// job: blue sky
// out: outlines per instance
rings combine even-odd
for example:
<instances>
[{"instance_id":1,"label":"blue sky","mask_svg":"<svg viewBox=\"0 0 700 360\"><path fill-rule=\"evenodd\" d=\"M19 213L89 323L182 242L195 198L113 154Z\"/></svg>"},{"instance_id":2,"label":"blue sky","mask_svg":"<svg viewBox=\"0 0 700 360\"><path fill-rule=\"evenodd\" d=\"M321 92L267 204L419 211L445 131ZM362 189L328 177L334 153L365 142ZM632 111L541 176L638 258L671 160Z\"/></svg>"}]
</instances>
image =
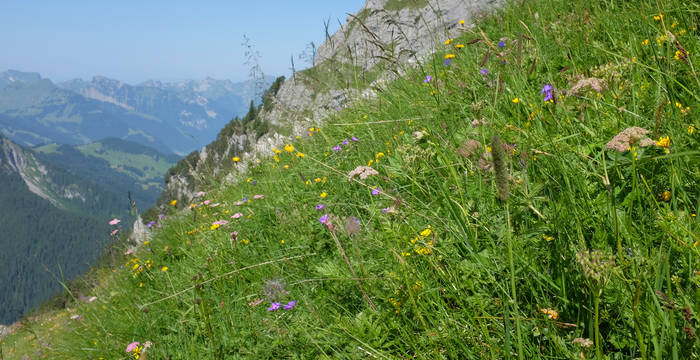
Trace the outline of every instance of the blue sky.
<instances>
[{"instance_id":1,"label":"blue sky","mask_svg":"<svg viewBox=\"0 0 700 360\"><path fill-rule=\"evenodd\" d=\"M338 19L344 24L347 13L355 13L364 5L364 0L308 0L300 1L266 0L249 1L237 0L224 1L96 0L74 1L0 0L0 71L11 69L38 73L56 82L76 78L91 79L93 75L102 75L134 84L150 79L169 81L188 79L201 79L207 76L219 79L246 80L249 70L244 64L243 34L247 35L261 55L260 64L266 75L285 75L290 73L290 55L294 54L297 70L301 64L297 57L312 40L317 46L325 39L323 22L331 18L331 31L338 29Z\"/></svg>"}]
</instances>

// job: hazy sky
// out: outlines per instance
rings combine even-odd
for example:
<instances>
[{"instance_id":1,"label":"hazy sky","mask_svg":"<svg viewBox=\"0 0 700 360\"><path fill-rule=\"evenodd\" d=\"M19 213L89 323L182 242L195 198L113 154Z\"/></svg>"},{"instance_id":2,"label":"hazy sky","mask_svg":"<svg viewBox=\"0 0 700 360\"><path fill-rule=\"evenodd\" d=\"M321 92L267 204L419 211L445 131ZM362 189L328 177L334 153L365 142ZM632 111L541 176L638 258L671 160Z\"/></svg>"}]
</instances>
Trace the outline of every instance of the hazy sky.
<instances>
[{"instance_id":1,"label":"hazy sky","mask_svg":"<svg viewBox=\"0 0 700 360\"><path fill-rule=\"evenodd\" d=\"M297 57L311 40L318 45L325 39L323 22L331 19L331 33L339 27L338 19L344 24L347 13L356 13L365 0L305 0L301 1L273 0L186 1L124 0L107 1L97 0L70 1L36 0L0 0L0 72L9 69L38 73L57 82L79 77L88 80L94 75L103 75L133 84L150 79L169 81L187 79L199 79L209 76L219 79L246 80L250 69L244 64L243 34L247 35L261 55L260 64L265 75L287 75L290 71L290 55L294 54L297 70L301 65Z\"/></svg>"}]
</instances>

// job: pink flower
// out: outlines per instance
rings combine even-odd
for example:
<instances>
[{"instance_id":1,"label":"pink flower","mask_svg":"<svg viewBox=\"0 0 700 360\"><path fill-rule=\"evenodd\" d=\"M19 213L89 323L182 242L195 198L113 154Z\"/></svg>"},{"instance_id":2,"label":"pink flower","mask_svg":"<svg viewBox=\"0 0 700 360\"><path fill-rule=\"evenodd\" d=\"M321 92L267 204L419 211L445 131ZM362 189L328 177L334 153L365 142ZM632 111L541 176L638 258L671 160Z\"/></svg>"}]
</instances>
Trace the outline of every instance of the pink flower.
<instances>
[{"instance_id":1,"label":"pink flower","mask_svg":"<svg viewBox=\"0 0 700 360\"><path fill-rule=\"evenodd\" d=\"M93 296L89 298L88 301L88 302L92 302L98 299L97 298L96 296L95 296Z\"/></svg>"},{"instance_id":2,"label":"pink flower","mask_svg":"<svg viewBox=\"0 0 700 360\"><path fill-rule=\"evenodd\" d=\"M132 342L127 346L126 351L128 353L133 351L138 348L138 346L141 344L138 342Z\"/></svg>"},{"instance_id":3,"label":"pink flower","mask_svg":"<svg viewBox=\"0 0 700 360\"><path fill-rule=\"evenodd\" d=\"M254 195L253 198L256 199L263 199L264 197L264 195L258 194L259 195Z\"/></svg>"},{"instance_id":4,"label":"pink flower","mask_svg":"<svg viewBox=\"0 0 700 360\"><path fill-rule=\"evenodd\" d=\"M238 201L234 202L234 205L240 205L244 204L244 201Z\"/></svg>"},{"instance_id":5,"label":"pink flower","mask_svg":"<svg viewBox=\"0 0 700 360\"><path fill-rule=\"evenodd\" d=\"M213 225L220 225L220 226L228 224L228 221L224 220L220 220L213 222Z\"/></svg>"},{"instance_id":6,"label":"pink flower","mask_svg":"<svg viewBox=\"0 0 700 360\"><path fill-rule=\"evenodd\" d=\"M119 231L119 229L117 229L113 230L110 234L110 236L115 236Z\"/></svg>"},{"instance_id":7,"label":"pink flower","mask_svg":"<svg viewBox=\"0 0 700 360\"><path fill-rule=\"evenodd\" d=\"M133 253L133 249L131 249L127 250L124 254L125 255L129 255Z\"/></svg>"},{"instance_id":8,"label":"pink flower","mask_svg":"<svg viewBox=\"0 0 700 360\"><path fill-rule=\"evenodd\" d=\"M232 216L230 217L233 219L237 219L243 216L243 214L241 213L236 213Z\"/></svg>"},{"instance_id":9,"label":"pink flower","mask_svg":"<svg viewBox=\"0 0 700 360\"><path fill-rule=\"evenodd\" d=\"M202 191L199 192L194 195L197 197L199 197L204 196L206 193Z\"/></svg>"},{"instance_id":10,"label":"pink flower","mask_svg":"<svg viewBox=\"0 0 700 360\"><path fill-rule=\"evenodd\" d=\"M121 222L119 221L121 220L114 218L116 219L114 219L110 221L109 220L109 225L116 225Z\"/></svg>"},{"instance_id":11,"label":"pink flower","mask_svg":"<svg viewBox=\"0 0 700 360\"><path fill-rule=\"evenodd\" d=\"M211 200L206 200L202 203L205 205L209 205L210 201Z\"/></svg>"}]
</instances>

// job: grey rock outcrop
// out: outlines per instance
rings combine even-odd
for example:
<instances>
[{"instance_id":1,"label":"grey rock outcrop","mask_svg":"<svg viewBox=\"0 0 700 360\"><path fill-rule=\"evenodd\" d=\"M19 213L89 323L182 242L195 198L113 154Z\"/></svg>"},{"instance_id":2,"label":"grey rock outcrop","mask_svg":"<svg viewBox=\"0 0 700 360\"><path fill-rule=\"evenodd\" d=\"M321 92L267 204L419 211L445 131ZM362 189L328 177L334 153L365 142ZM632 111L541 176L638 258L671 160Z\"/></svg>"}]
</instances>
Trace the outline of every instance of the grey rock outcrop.
<instances>
[{"instance_id":1,"label":"grey rock outcrop","mask_svg":"<svg viewBox=\"0 0 700 360\"><path fill-rule=\"evenodd\" d=\"M203 174L220 174L217 163L206 159L223 159L231 154L231 149L248 149L247 153L241 154L241 160L225 178L230 183L236 181L236 174L246 170L247 164L271 155L274 147L280 148L297 136L306 134L309 127L319 126L328 115L345 107L356 100L375 97L377 92L384 84L403 72L402 68L415 66L447 39L470 27L474 17L492 10L502 4L505 0L429 0L414 2L408 7L395 0L368 0L356 14L348 16L347 21L337 32L327 38L318 48L312 69L297 72L283 83L271 102L271 108L263 109L258 116L272 126L291 130L291 136L284 136L277 133L269 133L259 138L249 134L229 136L223 153L217 154L207 147L202 148L198 162L183 174L173 174L166 183L165 191L181 201L189 202L196 192L192 181ZM344 85L342 81L329 81L322 83L312 77L314 72L342 76L345 71L361 76L372 74L373 81L364 90ZM393 70L376 69L382 62ZM205 161L210 165L204 168Z\"/></svg>"}]
</instances>

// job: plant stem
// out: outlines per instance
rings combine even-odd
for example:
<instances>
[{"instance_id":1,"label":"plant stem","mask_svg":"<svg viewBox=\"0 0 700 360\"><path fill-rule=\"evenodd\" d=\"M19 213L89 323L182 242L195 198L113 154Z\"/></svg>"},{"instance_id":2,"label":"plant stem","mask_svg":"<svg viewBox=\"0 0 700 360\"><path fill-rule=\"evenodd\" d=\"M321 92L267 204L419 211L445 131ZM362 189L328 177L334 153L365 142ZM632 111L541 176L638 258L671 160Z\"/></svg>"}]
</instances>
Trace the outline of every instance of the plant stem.
<instances>
[{"instance_id":1,"label":"plant stem","mask_svg":"<svg viewBox=\"0 0 700 360\"><path fill-rule=\"evenodd\" d=\"M599 320L599 310L600 296L597 291L594 296L594 326L595 334L596 356L597 360L601 360L602 358L600 347L600 343Z\"/></svg>"},{"instance_id":2,"label":"plant stem","mask_svg":"<svg viewBox=\"0 0 700 360\"><path fill-rule=\"evenodd\" d=\"M511 300L515 314L514 315L516 323L516 330L518 353L518 358L523 359L521 332L520 318L518 308L516 287L515 280L515 270L513 256L513 247L512 242L509 209L509 205L506 200L507 234L506 232L507 240L508 254L510 270Z\"/></svg>"}]
</instances>

